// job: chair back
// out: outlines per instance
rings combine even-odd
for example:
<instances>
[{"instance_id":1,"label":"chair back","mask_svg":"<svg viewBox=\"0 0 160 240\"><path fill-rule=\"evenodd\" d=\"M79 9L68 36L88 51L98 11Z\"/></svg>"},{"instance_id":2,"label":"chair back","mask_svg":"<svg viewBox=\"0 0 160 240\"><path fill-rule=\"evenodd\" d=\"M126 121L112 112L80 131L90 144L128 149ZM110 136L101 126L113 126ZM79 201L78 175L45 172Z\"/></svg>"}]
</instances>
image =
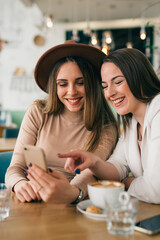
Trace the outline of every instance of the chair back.
<instances>
[{"instance_id":1,"label":"chair back","mask_svg":"<svg viewBox=\"0 0 160 240\"><path fill-rule=\"evenodd\" d=\"M5 128L3 131L3 138L17 138L19 132L19 128Z\"/></svg>"},{"instance_id":2,"label":"chair back","mask_svg":"<svg viewBox=\"0 0 160 240\"><path fill-rule=\"evenodd\" d=\"M7 126L1 125L0 126L0 138L3 137L3 132L6 127Z\"/></svg>"},{"instance_id":3,"label":"chair back","mask_svg":"<svg viewBox=\"0 0 160 240\"><path fill-rule=\"evenodd\" d=\"M13 153L13 151L9 151L5 152L0 152L0 183L4 183L5 181L5 175L6 171L10 164Z\"/></svg>"}]
</instances>

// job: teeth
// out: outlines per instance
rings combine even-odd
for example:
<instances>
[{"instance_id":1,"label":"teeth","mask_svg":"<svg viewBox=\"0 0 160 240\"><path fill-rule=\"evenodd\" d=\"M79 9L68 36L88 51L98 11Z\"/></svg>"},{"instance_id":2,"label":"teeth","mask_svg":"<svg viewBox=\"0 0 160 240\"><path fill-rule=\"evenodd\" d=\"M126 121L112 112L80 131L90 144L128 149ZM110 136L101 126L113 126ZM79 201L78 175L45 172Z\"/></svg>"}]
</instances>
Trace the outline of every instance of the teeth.
<instances>
[{"instance_id":1,"label":"teeth","mask_svg":"<svg viewBox=\"0 0 160 240\"><path fill-rule=\"evenodd\" d=\"M73 103L79 101L79 99L73 99L75 100L68 99L68 101Z\"/></svg>"},{"instance_id":2,"label":"teeth","mask_svg":"<svg viewBox=\"0 0 160 240\"><path fill-rule=\"evenodd\" d=\"M116 104L120 102L123 101L124 98L120 98L116 100L114 100L115 105Z\"/></svg>"}]
</instances>

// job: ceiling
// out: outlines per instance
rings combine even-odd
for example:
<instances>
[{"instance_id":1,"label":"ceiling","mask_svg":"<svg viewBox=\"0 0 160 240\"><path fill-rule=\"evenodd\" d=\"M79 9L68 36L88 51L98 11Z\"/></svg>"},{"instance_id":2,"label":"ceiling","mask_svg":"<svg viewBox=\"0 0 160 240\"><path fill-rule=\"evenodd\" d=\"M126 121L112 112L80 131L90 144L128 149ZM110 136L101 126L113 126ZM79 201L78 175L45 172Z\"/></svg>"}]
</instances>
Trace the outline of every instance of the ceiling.
<instances>
[{"instance_id":1,"label":"ceiling","mask_svg":"<svg viewBox=\"0 0 160 240\"><path fill-rule=\"evenodd\" d=\"M54 21L59 22L70 22L93 21L102 21L122 19L135 18L141 18L143 13L145 18L156 17L160 17L160 0L21 0L26 6L30 6L33 4L37 4L43 14L49 13L54 15Z\"/></svg>"}]
</instances>

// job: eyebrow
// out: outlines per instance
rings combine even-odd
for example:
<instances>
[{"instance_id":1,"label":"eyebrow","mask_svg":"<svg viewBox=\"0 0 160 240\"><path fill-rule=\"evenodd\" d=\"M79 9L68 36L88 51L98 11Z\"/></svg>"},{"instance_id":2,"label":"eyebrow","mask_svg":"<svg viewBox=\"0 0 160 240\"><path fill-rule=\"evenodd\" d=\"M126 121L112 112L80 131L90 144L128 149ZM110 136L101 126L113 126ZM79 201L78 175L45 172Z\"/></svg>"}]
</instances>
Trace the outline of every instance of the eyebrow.
<instances>
[{"instance_id":1,"label":"eyebrow","mask_svg":"<svg viewBox=\"0 0 160 240\"><path fill-rule=\"evenodd\" d=\"M113 81L115 80L119 77L125 77L122 75L118 75L114 77L110 80ZM103 81L102 81L102 83L107 83Z\"/></svg>"},{"instance_id":2,"label":"eyebrow","mask_svg":"<svg viewBox=\"0 0 160 240\"><path fill-rule=\"evenodd\" d=\"M67 82L69 80L65 79L57 79L56 82L61 81ZM75 79L76 81L84 79L84 77L79 77Z\"/></svg>"},{"instance_id":3,"label":"eyebrow","mask_svg":"<svg viewBox=\"0 0 160 240\"><path fill-rule=\"evenodd\" d=\"M114 77L110 80L113 81L117 78L120 77L125 77L122 75L118 75Z\"/></svg>"}]
</instances>

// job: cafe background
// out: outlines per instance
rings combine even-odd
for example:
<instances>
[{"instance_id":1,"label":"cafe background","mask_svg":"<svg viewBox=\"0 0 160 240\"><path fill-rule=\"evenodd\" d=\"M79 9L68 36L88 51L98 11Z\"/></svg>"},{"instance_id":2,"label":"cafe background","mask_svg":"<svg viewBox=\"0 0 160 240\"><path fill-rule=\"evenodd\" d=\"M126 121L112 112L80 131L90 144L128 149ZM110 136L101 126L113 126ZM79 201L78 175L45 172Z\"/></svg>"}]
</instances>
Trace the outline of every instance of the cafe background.
<instances>
[{"instance_id":1,"label":"cafe background","mask_svg":"<svg viewBox=\"0 0 160 240\"><path fill-rule=\"evenodd\" d=\"M43 52L57 44L61 44L68 39L72 39L78 42L89 44L99 48L106 52L125 47L133 47L138 49L145 53L159 76L160 72L160 1L156 0L44 0L0 0L0 107L1 117L6 120L7 115L11 122L15 123L19 127L27 107L36 99L45 97L45 94L39 89L34 80L34 68L37 61ZM143 34L140 39L140 33Z\"/></svg>"}]
</instances>

